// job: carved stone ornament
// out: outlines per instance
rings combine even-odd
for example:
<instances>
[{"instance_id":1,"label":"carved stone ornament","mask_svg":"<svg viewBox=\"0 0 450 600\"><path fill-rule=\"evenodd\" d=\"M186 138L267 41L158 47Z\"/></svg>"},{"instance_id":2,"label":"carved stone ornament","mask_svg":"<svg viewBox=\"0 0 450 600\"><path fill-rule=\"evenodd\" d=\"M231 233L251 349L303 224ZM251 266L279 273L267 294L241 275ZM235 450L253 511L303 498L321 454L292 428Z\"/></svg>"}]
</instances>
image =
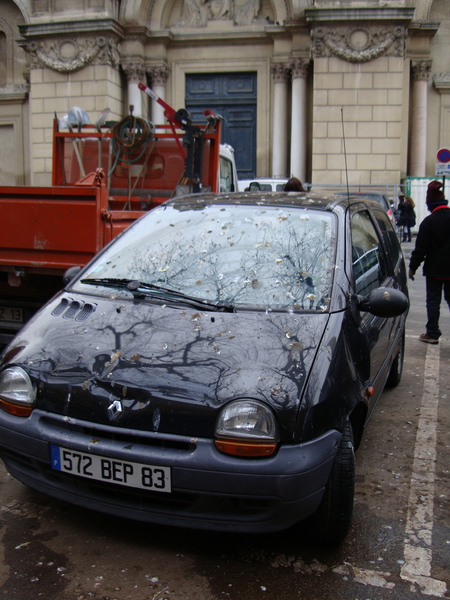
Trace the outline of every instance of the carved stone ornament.
<instances>
[{"instance_id":1,"label":"carved stone ornament","mask_svg":"<svg viewBox=\"0 0 450 600\"><path fill-rule=\"evenodd\" d=\"M145 69L150 77L152 85L165 85L170 74L170 70L166 65L159 66L149 66Z\"/></svg>"},{"instance_id":2,"label":"carved stone ornament","mask_svg":"<svg viewBox=\"0 0 450 600\"><path fill-rule=\"evenodd\" d=\"M306 78L308 73L309 67L309 60L306 59L296 58L290 64L291 73L292 79L299 78Z\"/></svg>"},{"instance_id":3,"label":"carved stone ornament","mask_svg":"<svg viewBox=\"0 0 450 600\"><path fill-rule=\"evenodd\" d=\"M206 27L209 21L229 21L235 25L244 26L249 25L258 20L261 8L261 0L184 0L181 19L177 24L178 27Z\"/></svg>"},{"instance_id":4,"label":"carved stone ornament","mask_svg":"<svg viewBox=\"0 0 450 600\"><path fill-rule=\"evenodd\" d=\"M138 62L122 62L121 65L127 79L127 81L137 83L143 80L145 75L145 68L143 64Z\"/></svg>"},{"instance_id":5,"label":"carved stone ornament","mask_svg":"<svg viewBox=\"0 0 450 600\"><path fill-rule=\"evenodd\" d=\"M428 60L417 60L411 62L411 68L412 76L413 80L418 81L428 81L431 71L432 62Z\"/></svg>"},{"instance_id":6,"label":"carved stone ornament","mask_svg":"<svg viewBox=\"0 0 450 600\"><path fill-rule=\"evenodd\" d=\"M396 26L391 29L384 26L361 26L349 28L348 27L336 28L318 27L312 30L313 46L313 52L315 57L335 56L348 62L357 63L367 62L382 56L398 56L403 57L405 53L405 28L401 26Z\"/></svg>"},{"instance_id":7,"label":"carved stone ornament","mask_svg":"<svg viewBox=\"0 0 450 600\"><path fill-rule=\"evenodd\" d=\"M113 39L101 36L93 39L76 40L72 39L57 40L35 41L29 43L26 48L30 55L30 65L32 69L43 68L47 68L62 73L71 73L79 70L91 64L99 64L108 65L116 67L119 63L119 54L117 42Z\"/></svg>"},{"instance_id":8,"label":"carved stone ornament","mask_svg":"<svg viewBox=\"0 0 450 600\"><path fill-rule=\"evenodd\" d=\"M290 65L285 63L274 63L271 67L272 76L275 83L287 83L289 79L290 73Z\"/></svg>"}]
</instances>

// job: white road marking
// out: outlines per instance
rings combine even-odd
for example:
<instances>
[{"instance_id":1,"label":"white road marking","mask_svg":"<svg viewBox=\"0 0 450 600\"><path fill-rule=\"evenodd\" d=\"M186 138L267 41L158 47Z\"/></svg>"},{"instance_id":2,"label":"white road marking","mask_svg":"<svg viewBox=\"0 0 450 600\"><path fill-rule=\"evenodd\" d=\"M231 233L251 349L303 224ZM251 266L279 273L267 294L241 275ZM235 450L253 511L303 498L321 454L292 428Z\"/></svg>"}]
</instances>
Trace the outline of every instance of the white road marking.
<instances>
[{"instance_id":1,"label":"white road marking","mask_svg":"<svg viewBox=\"0 0 450 600\"><path fill-rule=\"evenodd\" d=\"M446 583L431 577L432 552L432 534L434 507L437 427L439 396L439 367L440 359L439 346L428 344L424 370L424 386L417 431L411 480L405 536L404 555L405 562L401 569L400 575L402 579L411 583L413 592L418 585L423 594L442 598L446 592Z\"/></svg>"},{"instance_id":2,"label":"white road marking","mask_svg":"<svg viewBox=\"0 0 450 600\"><path fill-rule=\"evenodd\" d=\"M332 569L333 572L344 576L345 577L351 576L351 579L356 582L364 585L368 585L381 588L392 589L395 587L395 583L387 581L390 576L391 578L391 573L367 569L363 569L356 567L346 561L343 565L340 565Z\"/></svg>"},{"instance_id":3,"label":"white road marking","mask_svg":"<svg viewBox=\"0 0 450 600\"><path fill-rule=\"evenodd\" d=\"M424 369L424 385L414 451L414 459L412 471L404 545L404 563L399 574L403 580L411 583L411 588L414 593L417 585L423 594L442 598L447 590L446 582L431 578L432 552L432 537L434 506L438 405L439 401L439 368L440 354L438 345L428 345ZM352 577L354 581L371 586L392 589L396 585L388 581L392 573L360 569L347 562L333 569L335 573Z\"/></svg>"}]
</instances>

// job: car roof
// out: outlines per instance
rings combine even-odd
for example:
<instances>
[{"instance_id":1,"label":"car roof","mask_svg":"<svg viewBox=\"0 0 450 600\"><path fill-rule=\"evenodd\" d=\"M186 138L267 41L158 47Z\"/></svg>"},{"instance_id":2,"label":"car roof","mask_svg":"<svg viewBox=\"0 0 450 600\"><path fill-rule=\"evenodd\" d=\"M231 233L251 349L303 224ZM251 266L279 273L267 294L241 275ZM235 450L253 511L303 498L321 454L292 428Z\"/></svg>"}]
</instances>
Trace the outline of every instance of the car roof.
<instances>
[{"instance_id":1,"label":"car roof","mask_svg":"<svg viewBox=\"0 0 450 600\"><path fill-rule=\"evenodd\" d=\"M386 211L390 211L390 202L388 198L385 193L379 192L350 192L350 197L358 198L363 197L374 200L384 207ZM348 194L344 192L337 193L342 196L348 196Z\"/></svg>"},{"instance_id":2,"label":"car roof","mask_svg":"<svg viewBox=\"0 0 450 600\"><path fill-rule=\"evenodd\" d=\"M379 192L357 192L351 191L349 192L338 192L335 194L340 195L346 195L350 194L350 196L356 196L375 197L379 197L381 196L386 197L385 193Z\"/></svg>"},{"instance_id":3,"label":"car roof","mask_svg":"<svg viewBox=\"0 0 450 600\"><path fill-rule=\"evenodd\" d=\"M337 194L321 195L315 193L303 192L235 192L231 193L208 193L192 194L188 196L175 197L164 204L178 206L182 204L184 208L200 208L200 206L229 204L230 205L280 206L292 206L306 208L313 208L332 211L339 206L343 208L363 203L374 208L379 207L379 203L369 198L365 198L362 196L349 197Z\"/></svg>"},{"instance_id":4,"label":"car roof","mask_svg":"<svg viewBox=\"0 0 450 600\"><path fill-rule=\"evenodd\" d=\"M350 195L350 197L363 197L367 198L372 199L382 200L389 204L388 198L385 193L379 192L354 192L350 191L350 193L344 192L339 192L336 194L342 196L346 196Z\"/></svg>"}]
</instances>

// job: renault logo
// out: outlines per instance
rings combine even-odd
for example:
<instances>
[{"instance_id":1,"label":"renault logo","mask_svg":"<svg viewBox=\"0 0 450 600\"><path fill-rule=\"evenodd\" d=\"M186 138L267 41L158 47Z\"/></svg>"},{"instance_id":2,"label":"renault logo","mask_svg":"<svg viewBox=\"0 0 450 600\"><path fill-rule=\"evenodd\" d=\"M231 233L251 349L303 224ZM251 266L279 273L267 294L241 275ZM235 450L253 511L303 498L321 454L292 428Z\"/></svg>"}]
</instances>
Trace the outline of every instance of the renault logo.
<instances>
[{"instance_id":1,"label":"renault logo","mask_svg":"<svg viewBox=\"0 0 450 600\"><path fill-rule=\"evenodd\" d=\"M121 402L118 400L114 400L109 406L107 410L108 410L108 415L110 420L112 421L117 420L121 416L123 412L123 408Z\"/></svg>"}]
</instances>

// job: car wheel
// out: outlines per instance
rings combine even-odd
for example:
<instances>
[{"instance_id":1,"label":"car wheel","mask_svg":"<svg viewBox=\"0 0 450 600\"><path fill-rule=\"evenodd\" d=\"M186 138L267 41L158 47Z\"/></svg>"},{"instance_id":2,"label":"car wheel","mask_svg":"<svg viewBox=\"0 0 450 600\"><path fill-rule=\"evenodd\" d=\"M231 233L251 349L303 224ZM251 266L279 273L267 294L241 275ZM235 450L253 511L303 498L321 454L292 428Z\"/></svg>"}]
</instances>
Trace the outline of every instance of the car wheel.
<instances>
[{"instance_id":1,"label":"car wheel","mask_svg":"<svg viewBox=\"0 0 450 600\"><path fill-rule=\"evenodd\" d=\"M355 466L353 433L351 425L347 423L344 429L329 479L326 486L323 498L319 507L309 521L309 528L312 539L323 545L332 545L337 544L343 540L347 534L351 524L354 500Z\"/></svg>"},{"instance_id":2,"label":"car wheel","mask_svg":"<svg viewBox=\"0 0 450 600\"><path fill-rule=\"evenodd\" d=\"M392 364L386 383L386 388L394 388L400 383L402 375L403 367L404 356L405 342L405 333L403 332L402 340L397 354Z\"/></svg>"}]
</instances>

